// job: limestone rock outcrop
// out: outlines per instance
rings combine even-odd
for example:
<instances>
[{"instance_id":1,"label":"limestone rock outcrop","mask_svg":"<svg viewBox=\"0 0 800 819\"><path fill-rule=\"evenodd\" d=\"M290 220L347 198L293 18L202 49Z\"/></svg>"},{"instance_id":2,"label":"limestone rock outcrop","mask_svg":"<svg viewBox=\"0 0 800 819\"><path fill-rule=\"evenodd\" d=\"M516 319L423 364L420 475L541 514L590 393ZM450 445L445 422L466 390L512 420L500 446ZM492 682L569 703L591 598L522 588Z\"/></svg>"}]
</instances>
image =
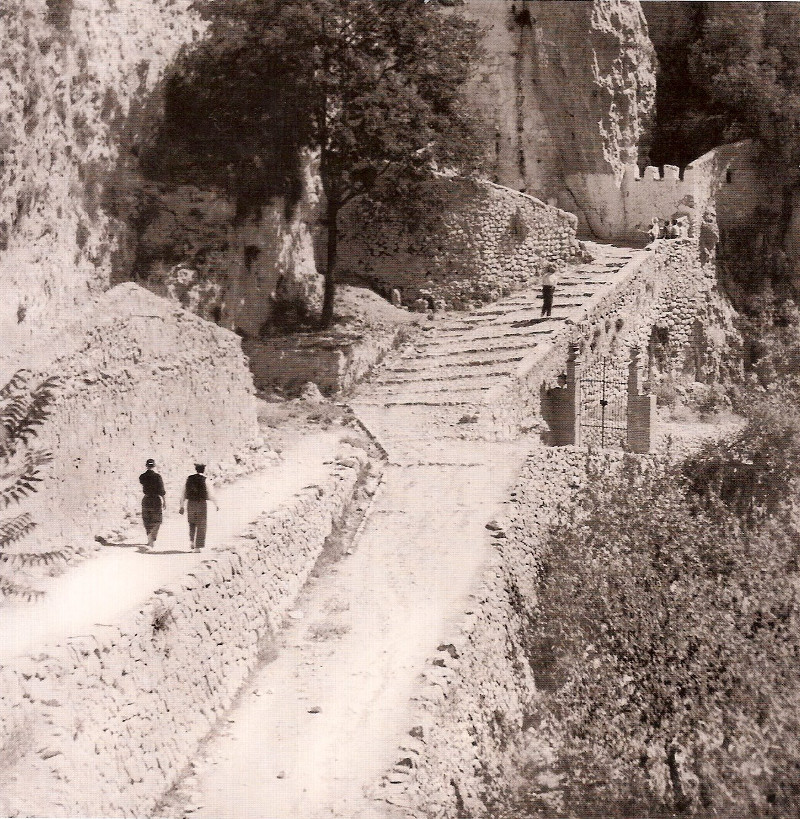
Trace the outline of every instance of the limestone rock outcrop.
<instances>
[{"instance_id":1,"label":"limestone rock outcrop","mask_svg":"<svg viewBox=\"0 0 800 819\"><path fill-rule=\"evenodd\" d=\"M551 201L579 216L583 231L599 238L610 238L620 232L624 218L620 188L626 166L645 153L655 98L655 54L638 0L595 0L591 2L539 1L525 0L520 4L487 0L466 0L466 11L487 29L485 64L473 83L472 96L488 119L486 138L489 163L497 181Z\"/></svg>"},{"instance_id":2,"label":"limestone rock outcrop","mask_svg":"<svg viewBox=\"0 0 800 819\"><path fill-rule=\"evenodd\" d=\"M0 331L10 331L19 324L38 322L59 308L70 307L109 287L117 230L113 202L107 202L107 174L137 153L147 112L162 74L181 46L196 37L203 27L189 0L116 0L112 4L91 0L9 0L3 3L0 47L4 56L0 74L0 233L0 281L5 297L0 304Z\"/></svg>"}]
</instances>

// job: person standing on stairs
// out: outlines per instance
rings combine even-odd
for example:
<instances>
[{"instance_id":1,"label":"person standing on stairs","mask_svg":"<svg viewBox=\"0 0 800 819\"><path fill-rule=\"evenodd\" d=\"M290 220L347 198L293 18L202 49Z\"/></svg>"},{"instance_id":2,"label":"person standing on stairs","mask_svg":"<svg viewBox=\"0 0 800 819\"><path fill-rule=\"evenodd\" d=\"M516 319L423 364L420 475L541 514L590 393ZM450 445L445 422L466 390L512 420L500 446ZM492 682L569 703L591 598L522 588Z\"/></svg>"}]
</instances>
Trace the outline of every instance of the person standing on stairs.
<instances>
[{"instance_id":1,"label":"person standing on stairs","mask_svg":"<svg viewBox=\"0 0 800 819\"><path fill-rule=\"evenodd\" d=\"M184 502L186 507L190 543L192 550L200 550L204 548L207 528L207 503L210 499L218 512L219 507L205 476L205 464L195 463L195 473L189 476L186 480L180 501L179 513L184 514Z\"/></svg>"},{"instance_id":2,"label":"person standing on stairs","mask_svg":"<svg viewBox=\"0 0 800 819\"><path fill-rule=\"evenodd\" d=\"M555 287L558 278L555 266L554 264L547 262L543 271L541 280L542 286L542 297L543 301L541 311L541 317L551 316Z\"/></svg>"},{"instance_id":3,"label":"person standing on stairs","mask_svg":"<svg viewBox=\"0 0 800 819\"><path fill-rule=\"evenodd\" d=\"M142 520L148 538L147 548L152 549L156 541L163 518L163 510L166 506L164 485L161 475L155 471L155 460L151 458L146 460L146 471L139 476L139 481L142 487L143 495L141 506Z\"/></svg>"}]
</instances>

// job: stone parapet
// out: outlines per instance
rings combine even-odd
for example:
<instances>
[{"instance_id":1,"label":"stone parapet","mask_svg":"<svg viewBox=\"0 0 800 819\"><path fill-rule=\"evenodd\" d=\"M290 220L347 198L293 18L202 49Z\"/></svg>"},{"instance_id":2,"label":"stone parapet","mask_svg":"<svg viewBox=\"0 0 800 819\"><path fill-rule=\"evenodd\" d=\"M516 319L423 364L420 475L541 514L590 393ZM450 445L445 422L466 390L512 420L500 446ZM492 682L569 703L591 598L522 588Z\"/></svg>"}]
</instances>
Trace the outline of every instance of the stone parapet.
<instances>
[{"instance_id":1,"label":"stone parapet","mask_svg":"<svg viewBox=\"0 0 800 819\"><path fill-rule=\"evenodd\" d=\"M550 337L549 341L524 358L508 382L493 392L484 424L500 435L512 435L521 428L540 428L544 433L553 419L554 406L547 404L548 392L558 387L559 376L565 372L570 345L575 344L585 360L590 362L606 355L622 370L626 365L629 347L637 347L649 353L650 360L643 367L655 366L652 339L656 337L666 341L669 368L692 380L709 382L720 373L722 355L733 329L727 326L715 288L714 268L702 265L697 238L680 240L659 240L647 251L639 252L620 272L614 286L586 301L582 320L565 324Z\"/></svg>"}]
</instances>

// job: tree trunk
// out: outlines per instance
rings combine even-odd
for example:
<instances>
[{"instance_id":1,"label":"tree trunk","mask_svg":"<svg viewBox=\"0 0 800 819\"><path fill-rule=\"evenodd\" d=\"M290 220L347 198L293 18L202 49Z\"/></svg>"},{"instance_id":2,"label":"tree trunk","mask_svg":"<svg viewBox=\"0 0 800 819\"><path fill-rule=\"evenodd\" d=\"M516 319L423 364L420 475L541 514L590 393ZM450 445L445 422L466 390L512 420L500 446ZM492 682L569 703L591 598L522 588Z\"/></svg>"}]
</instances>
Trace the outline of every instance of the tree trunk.
<instances>
[{"instance_id":1,"label":"tree trunk","mask_svg":"<svg viewBox=\"0 0 800 819\"><path fill-rule=\"evenodd\" d=\"M338 216L339 208L337 204L329 202L327 208L327 259L324 280L324 295L322 312L320 325L323 330L332 327L334 316L334 306L336 271L338 239Z\"/></svg>"},{"instance_id":2,"label":"tree trunk","mask_svg":"<svg viewBox=\"0 0 800 819\"><path fill-rule=\"evenodd\" d=\"M680 771L677 759L678 750L676 746L671 745L666 748L666 760L670 778L673 794L675 812L681 814L687 812L690 804L684 792L682 785Z\"/></svg>"}]
</instances>

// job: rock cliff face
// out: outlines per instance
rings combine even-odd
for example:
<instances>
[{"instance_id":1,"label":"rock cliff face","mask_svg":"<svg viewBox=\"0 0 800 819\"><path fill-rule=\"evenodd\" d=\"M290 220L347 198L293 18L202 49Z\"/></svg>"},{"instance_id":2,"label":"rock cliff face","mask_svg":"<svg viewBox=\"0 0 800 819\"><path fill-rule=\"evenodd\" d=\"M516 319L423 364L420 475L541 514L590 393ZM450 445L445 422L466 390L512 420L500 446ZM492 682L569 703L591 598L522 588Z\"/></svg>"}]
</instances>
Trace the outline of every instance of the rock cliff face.
<instances>
[{"instance_id":1,"label":"rock cliff face","mask_svg":"<svg viewBox=\"0 0 800 819\"><path fill-rule=\"evenodd\" d=\"M315 155L304 156L301 197L289 213L280 197L243 221L236 221L234 204L215 192L186 185L157 185L134 180L129 184L135 192L123 217L128 226L124 253L118 253L114 273L116 282L133 278L157 294L176 302L195 313L250 338L257 337L274 322L274 315L321 309L323 280L317 271L313 241L319 225L320 182Z\"/></svg>"},{"instance_id":2,"label":"rock cliff face","mask_svg":"<svg viewBox=\"0 0 800 819\"><path fill-rule=\"evenodd\" d=\"M487 29L485 64L473 83L472 96L488 118L486 138L489 163L497 181L555 203L579 216L584 232L607 239L620 232L624 219L620 189L625 164L636 163L640 153L645 153L655 97L655 54L638 0L598 0L575 2L522 0L521 4L488 0L466 0L466 11Z\"/></svg>"},{"instance_id":3,"label":"rock cliff face","mask_svg":"<svg viewBox=\"0 0 800 819\"><path fill-rule=\"evenodd\" d=\"M121 0L105 3L96 0L8 0L2 4L0 93L0 283L6 296L0 305L0 329L4 334L25 323L43 322L56 310L82 302L89 294L105 289L109 284L117 231L114 203L108 201L108 177L112 170L135 156L160 77L180 47L199 33L201 25L188 0Z\"/></svg>"}]
</instances>

